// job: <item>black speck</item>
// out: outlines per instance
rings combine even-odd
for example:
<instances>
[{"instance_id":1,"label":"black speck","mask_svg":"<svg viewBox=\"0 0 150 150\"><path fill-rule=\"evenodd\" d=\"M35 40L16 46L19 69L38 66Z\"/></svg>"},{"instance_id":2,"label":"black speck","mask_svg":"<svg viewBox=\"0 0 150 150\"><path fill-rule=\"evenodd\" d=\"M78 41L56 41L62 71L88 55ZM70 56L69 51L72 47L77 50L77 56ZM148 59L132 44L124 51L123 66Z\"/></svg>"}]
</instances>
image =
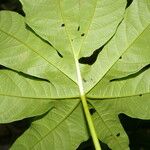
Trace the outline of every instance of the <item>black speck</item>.
<instances>
[{"instance_id":1,"label":"black speck","mask_svg":"<svg viewBox=\"0 0 150 150\"><path fill-rule=\"evenodd\" d=\"M86 82L86 81L83 77L83 81Z\"/></svg>"},{"instance_id":2,"label":"black speck","mask_svg":"<svg viewBox=\"0 0 150 150\"><path fill-rule=\"evenodd\" d=\"M92 115L97 111L93 108L89 109L91 115Z\"/></svg>"},{"instance_id":3,"label":"black speck","mask_svg":"<svg viewBox=\"0 0 150 150\"><path fill-rule=\"evenodd\" d=\"M81 36L84 36L85 34L86 33L82 33Z\"/></svg>"},{"instance_id":4,"label":"black speck","mask_svg":"<svg viewBox=\"0 0 150 150\"><path fill-rule=\"evenodd\" d=\"M120 133L116 134L117 137L121 136L120 135Z\"/></svg>"},{"instance_id":5,"label":"black speck","mask_svg":"<svg viewBox=\"0 0 150 150\"><path fill-rule=\"evenodd\" d=\"M142 96L142 94L139 94L139 96Z\"/></svg>"},{"instance_id":6,"label":"black speck","mask_svg":"<svg viewBox=\"0 0 150 150\"><path fill-rule=\"evenodd\" d=\"M119 59L122 59L122 56L120 56Z\"/></svg>"},{"instance_id":7,"label":"black speck","mask_svg":"<svg viewBox=\"0 0 150 150\"><path fill-rule=\"evenodd\" d=\"M79 25L77 31L80 31L80 27Z\"/></svg>"},{"instance_id":8,"label":"black speck","mask_svg":"<svg viewBox=\"0 0 150 150\"><path fill-rule=\"evenodd\" d=\"M64 22L62 25L61 23L61 27L65 27L65 26Z\"/></svg>"}]
</instances>

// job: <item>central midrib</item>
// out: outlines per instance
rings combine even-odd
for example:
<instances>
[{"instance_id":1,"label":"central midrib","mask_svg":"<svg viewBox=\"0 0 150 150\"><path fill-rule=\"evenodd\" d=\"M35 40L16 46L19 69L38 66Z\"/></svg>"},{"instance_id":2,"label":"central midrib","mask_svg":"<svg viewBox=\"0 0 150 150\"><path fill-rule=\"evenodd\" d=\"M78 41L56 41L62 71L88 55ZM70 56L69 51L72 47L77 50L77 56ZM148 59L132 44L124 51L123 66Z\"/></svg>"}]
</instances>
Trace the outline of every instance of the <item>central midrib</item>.
<instances>
[{"instance_id":1,"label":"central midrib","mask_svg":"<svg viewBox=\"0 0 150 150\"><path fill-rule=\"evenodd\" d=\"M91 115L89 111L89 108L86 97L83 86L82 78L79 64L78 60L78 56L79 55L75 54L74 48L70 39L71 39L69 35L70 35L66 28L66 25L65 28L66 34L70 43L72 50L74 58L76 68L77 82L80 94L80 99L82 103L83 109L87 122L88 126L93 142L94 146L96 150L101 150L101 149L97 135L94 125ZM62 12L60 4L60 0L59 0L59 4L61 15L63 22L65 22L63 18Z\"/></svg>"},{"instance_id":2,"label":"central midrib","mask_svg":"<svg viewBox=\"0 0 150 150\"><path fill-rule=\"evenodd\" d=\"M66 27L65 25L65 32L67 36L68 40L70 44L74 59L74 61L76 68L77 82L78 87L80 92L80 95L84 95L84 92L82 80L80 69L78 61L78 58L76 54L75 53L74 47L73 47L70 36L69 32ZM65 23L66 22L63 16L62 9L61 10L61 6L60 2L61 4L60 0L59 1L59 7L62 21Z\"/></svg>"},{"instance_id":3,"label":"central midrib","mask_svg":"<svg viewBox=\"0 0 150 150\"><path fill-rule=\"evenodd\" d=\"M72 44L69 32L67 29L66 24L65 29L65 31L68 38L68 40L70 44L73 54L75 64L76 68L77 80L77 84L79 88L80 94L81 96L85 95L84 88L82 80L82 74L81 76L80 66L78 60L78 55L79 55L82 48L84 42L87 36L87 34L85 36L81 43L80 47L77 54L75 53L74 46ZM88 26L87 33L88 33L89 30L94 16L96 10L97 2L97 0L95 6L93 13L92 18L91 16L91 21ZM58 0L59 2L59 7L62 21L65 23L65 19L64 19L61 7L60 0Z\"/></svg>"}]
</instances>

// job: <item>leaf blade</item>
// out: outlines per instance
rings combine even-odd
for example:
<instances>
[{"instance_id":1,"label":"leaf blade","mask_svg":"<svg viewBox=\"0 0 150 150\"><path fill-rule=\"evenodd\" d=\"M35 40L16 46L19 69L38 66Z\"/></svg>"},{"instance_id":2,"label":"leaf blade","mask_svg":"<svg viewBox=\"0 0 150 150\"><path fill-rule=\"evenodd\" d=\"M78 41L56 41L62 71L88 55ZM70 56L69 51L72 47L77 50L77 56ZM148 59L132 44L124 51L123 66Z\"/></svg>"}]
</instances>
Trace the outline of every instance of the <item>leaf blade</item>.
<instances>
[{"instance_id":1,"label":"leaf blade","mask_svg":"<svg viewBox=\"0 0 150 150\"><path fill-rule=\"evenodd\" d=\"M79 100L75 100L73 101L68 103L68 101L60 102L64 104L60 107L60 103L56 102L55 109L42 118L42 119L34 121L32 124L32 128L29 129L21 138L17 140L12 149L13 150L20 148L24 150L29 149L55 149L72 150L76 149L78 147L78 143L88 138L88 133L85 124L84 116L82 110L81 104L79 104ZM31 145L26 144L30 141L32 141ZM79 130L82 132L77 132ZM61 115L64 114L66 115Z\"/></svg>"},{"instance_id":2,"label":"leaf blade","mask_svg":"<svg viewBox=\"0 0 150 150\"><path fill-rule=\"evenodd\" d=\"M124 20L123 20L118 29L116 34L113 38L104 48L101 53L98 57L96 62L92 65L90 69L88 67L87 70L84 72L83 70L82 75L86 77L84 78L87 80L92 80L95 85L96 86L105 76L109 71L120 59L119 60L120 56L121 56L128 51L132 45L140 36L142 32L148 28L149 28L150 19L150 11L148 8L150 7L149 3L146 1L141 1L135 0L127 10L125 16ZM148 9L145 9L144 10L144 16L142 11L137 11L139 10L143 10L144 7ZM136 32L133 26L136 26L137 30ZM89 82L85 83L85 86L88 86ZM88 92L94 88L89 88ZM139 17L142 20L140 21L139 21ZM95 68L101 68L96 70L95 69ZM135 20L135 18L138 18L138 20ZM130 22L132 22L133 21L132 25ZM142 22L142 27L141 24L140 22ZM99 81L96 79L100 79ZM128 39L128 40L126 39L127 37ZM88 74L86 73L87 71L88 73Z\"/></svg>"}]
</instances>

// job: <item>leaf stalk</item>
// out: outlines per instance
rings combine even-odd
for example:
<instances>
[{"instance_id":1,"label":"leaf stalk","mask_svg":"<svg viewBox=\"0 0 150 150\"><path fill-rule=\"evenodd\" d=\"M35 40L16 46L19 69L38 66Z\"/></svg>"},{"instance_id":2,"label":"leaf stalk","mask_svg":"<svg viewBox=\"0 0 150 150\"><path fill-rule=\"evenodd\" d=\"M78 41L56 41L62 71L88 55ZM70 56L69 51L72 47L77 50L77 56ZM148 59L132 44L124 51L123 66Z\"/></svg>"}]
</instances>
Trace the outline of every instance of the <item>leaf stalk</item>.
<instances>
[{"instance_id":1,"label":"leaf stalk","mask_svg":"<svg viewBox=\"0 0 150 150\"><path fill-rule=\"evenodd\" d=\"M78 85L80 93L80 95L84 111L88 125L91 135L94 145L95 149L97 150L101 150L101 148L96 132L93 121L91 115L89 111L89 109L86 98L83 87L83 84L80 70L78 61L79 60L75 59L76 67L77 71Z\"/></svg>"},{"instance_id":2,"label":"leaf stalk","mask_svg":"<svg viewBox=\"0 0 150 150\"><path fill-rule=\"evenodd\" d=\"M82 100L83 107L87 121L89 128L92 138L94 145L96 150L101 150L101 149L98 138L96 132L93 121L91 117L91 114L90 114L88 106L85 95L81 95L81 102Z\"/></svg>"}]
</instances>

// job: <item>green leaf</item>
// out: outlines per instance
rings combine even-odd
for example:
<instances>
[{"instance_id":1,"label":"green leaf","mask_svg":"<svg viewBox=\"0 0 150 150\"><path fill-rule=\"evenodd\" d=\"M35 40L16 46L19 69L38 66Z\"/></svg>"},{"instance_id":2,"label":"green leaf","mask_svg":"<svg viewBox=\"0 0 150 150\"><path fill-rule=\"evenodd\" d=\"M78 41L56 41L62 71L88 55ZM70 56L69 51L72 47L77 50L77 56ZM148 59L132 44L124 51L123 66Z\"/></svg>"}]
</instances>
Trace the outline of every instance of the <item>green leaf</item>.
<instances>
[{"instance_id":1,"label":"green leaf","mask_svg":"<svg viewBox=\"0 0 150 150\"><path fill-rule=\"evenodd\" d=\"M54 101L50 98L46 98L51 96L49 92L50 90L51 92L51 88L47 82L32 80L22 76L12 71L8 70L0 70L0 118L0 122L2 123L6 123L12 121L18 120L29 117L43 114L44 113L55 106L53 105L52 101Z\"/></svg>"},{"instance_id":2,"label":"green leaf","mask_svg":"<svg viewBox=\"0 0 150 150\"><path fill-rule=\"evenodd\" d=\"M63 72L63 68L66 68L71 70L71 67L66 67L67 64L62 63L62 58L59 57L56 50L32 33L26 26L23 17L13 12L5 11L1 11L0 15L0 19L1 23L0 26L1 40L0 63L2 65L12 69L26 73L33 76L43 78L49 80L51 84L51 86L53 90L51 93L56 97L63 97L75 95L78 95L78 90L75 83L71 80L75 80L68 77L68 75ZM72 63L73 60L67 59L67 63ZM70 74L74 74L71 71ZM69 93L68 89L70 89Z\"/></svg>"},{"instance_id":3,"label":"green leaf","mask_svg":"<svg viewBox=\"0 0 150 150\"><path fill-rule=\"evenodd\" d=\"M124 18L112 40L105 46L103 50L98 57L96 62L89 69L82 73L85 77L84 78L88 80L93 79L91 80L96 80L96 84L100 81L105 78L106 74L109 74L110 71L111 73L107 76L111 76L109 80L126 76L137 72L143 68L146 65L150 63L149 46L148 42L150 37L149 35L150 14L150 4L148 1L144 0L145 1L134 0L130 7L126 10L124 17ZM100 89L102 90L106 87L104 86ZM87 74L90 70L91 73ZM94 68L100 68L99 70ZM97 89L96 86L92 86Z\"/></svg>"},{"instance_id":4,"label":"green leaf","mask_svg":"<svg viewBox=\"0 0 150 150\"><path fill-rule=\"evenodd\" d=\"M115 31L118 24L121 20L125 9L126 1L124 0L120 1L116 1L114 6L114 1L112 0L104 1L106 0L95 0L91 1L83 0L82 1L76 0L65 0L67 1L53 0L49 1L47 0L43 1L41 0L35 1L37 0L31 0L30 2L26 0L21 0L22 4L23 4L23 8L26 14L26 21L29 26L39 35L45 39L53 45L57 49L63 54L66 55L74 50L77 57L84 57L92 54L93 50L94 50L100 47L111 38ZM93 38L94 36L94 40L90 40Z\"/></svg>"},{"instance_id":5,"label":"green leaf","mask_svg":"<svg viewBox=\"0 0 150 150\"><path fill-rule=\"evenodd\" d=\"M45 150L49 149L60 150L74 150L84 141L90 138L90 132L96 150L100 150L98 139L107 144L112 150L122 150L129 149L129 140L119 120L118 115L122 113L135 118L146 119L150 119L149 105L150 91L150 82L149 78L150 74L149 66L150 62L149 44L150 36L150 4L148 0L133 0L132 4L125 10L126 4L126 0L118 0L114 2L114 0L87 0L67 0L63 1L59 0L20 0L26 15L25 17L13 12L5 11L0 11L0 65L5 66L0 71L0 122L5 123L30 117L35 117L30 128L16 140L11 149L38 149ZM90 115L89 109L94 109L97 111L92 115Z\"/></svg>"},{"instance_id":6,"label":"green leaf","mask_svg":"<svg viewBox=\"0 0 150 150\"><path fill-rule=\"evenodd\" d=\"M82 142L88 138L86 124L81 104L79 104L79 100L72 100L74 101L69 100L63 101L56 102L56 110L55 108L47 114L41 119L37 119L37 120L33 122L31 126L26 132L16 143L11 149L14 150L22 149L23 150L30 149L34 150L35 149L59 149L66 150L75 149L78 147L78 143Z\"/></svg>"},{"instance_id":7,"label":"green leaf","mask_svg":"<svg viewBox=\"0 0 150 150\"><path fill-rule=\"evenodd\" d=\"M94 100L90 100L90 102L95 109L96 109L96 113L93 116L94 121L96 129L98 133L100 139L104 142L108 144L109 146L110 147L115 150L121 150L119 149L125 150L129 149L128 145L129 145L128 137L120 123L120 121L118 115L119 114L123 113L131 117L136 118L145 119L149 119L150 117L150 110L149 112L150 106L150 99L149 101L150 94L144 94L144 95L128 97L129 98L126 97L110 99L100 101Z\"/></svg>"},{"instance_id":8,"label":"green leaf","mask_svg":"<svg viewBox=\"0 0 150 150\"><path fill-rule=\"evenodd\" d=\"M147 90L147 85L149 81L147 76L145 70L149 69L150 59L149 46L148 42L150 39L150 3L146 3L146 1L140 2L142 1L134 1L130 8L126 11L124 19L117 30L116 34L110 42L106 45L98 59L99 60L93 66L93 68L99 66L102 68L99 81L96 86L93 86L93 89L87 94L91 97L95 97L94 94L98 98L109 97L107 98L116 97L129 96L136 95L149 92L149 87ZM143 8L147 8L144 11ZM143 84L142 80L145 80Z\"/></svg>"}]
</instances>

